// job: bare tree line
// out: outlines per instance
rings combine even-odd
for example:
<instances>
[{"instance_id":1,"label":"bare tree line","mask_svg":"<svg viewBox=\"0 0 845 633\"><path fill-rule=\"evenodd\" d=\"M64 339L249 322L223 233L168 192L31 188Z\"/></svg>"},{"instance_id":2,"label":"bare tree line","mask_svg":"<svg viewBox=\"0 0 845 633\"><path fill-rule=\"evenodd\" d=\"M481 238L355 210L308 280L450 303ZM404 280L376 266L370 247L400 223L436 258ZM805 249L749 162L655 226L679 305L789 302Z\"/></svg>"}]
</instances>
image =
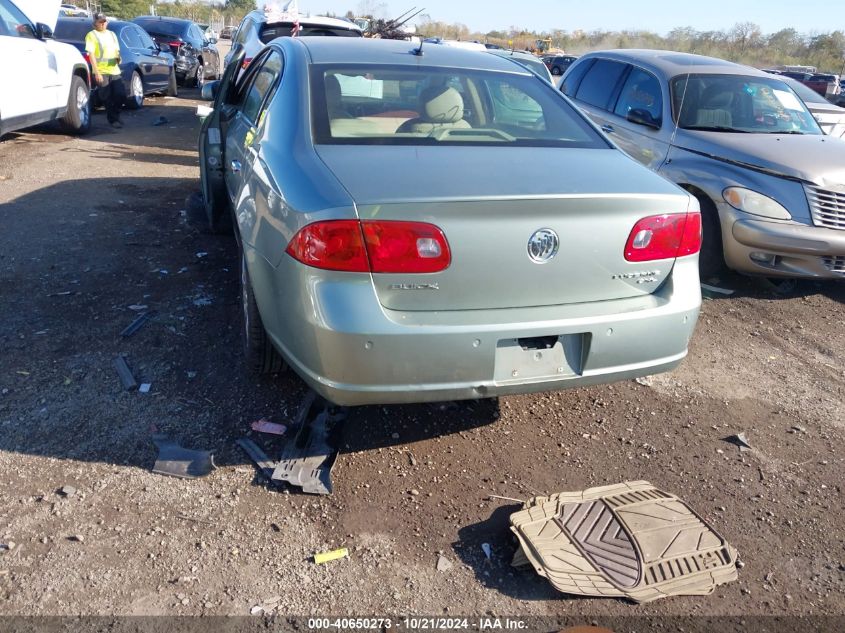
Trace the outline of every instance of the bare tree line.
<instances>
[{"instance_id":1,"label":"bare tree line","mask_svg":"<svg viewBox=\"0 0 845 633\"><path fill-rule=\"evenodd\" d=\"M779 65L813 65L821 71L845 73L845 33L841 30L824 33L801 33L790 27L771 34L764 34L759 26L750 22L737 23L727 31L699 31L692 27L677 27L664 36L645 30L604 31L600 30L590 31L553 29L548 31L533 31L512 26L508 29L483 33L473 30L465 24L437 21L424 12L417 20L417 33L424 37L440 36L445 38L496 43L502 46L534 50L537 40L551 39L552 46L574 54L610 48L653 48L708 55L758 67L775 67ZM102 0L102 9L112 15L129 18L149 13L152 5L158 14L186 18L206 23L223 21L227 24L237 24L244 15L256 6L255 0L226 0L222 2L204 2L197 0ZM386 4L377 0L361 0L354 11L347 11L346 16L389 18Z\"/></svg>"},{"instance_id":2,"label":"bare tree line","mask_svg":"<svg viewBox=\"0 0 845 633\"><path fill-rule=\"evenodd\" d=\"M475 40L521 49L535 49L537 40L551 39L552 46L574 54L581 54L595 50L619 48L651 48L693 53L717 57L757 67L772 67L780 65L810 65L829 72L842 73L845 60L845 34L841 30L825 33L803 34L789 27L772 34L763 34L759 26L750 22L737 23L728 31L699 31L691 27L679 27L664 36L645 30L603 31L570 31L558 29L537 32L515 27L483 33L473 31L465 24L439 22L424 14L417 30L420 35L426 37L440 36L452 39Z\"/></svg>"}]
</instances>

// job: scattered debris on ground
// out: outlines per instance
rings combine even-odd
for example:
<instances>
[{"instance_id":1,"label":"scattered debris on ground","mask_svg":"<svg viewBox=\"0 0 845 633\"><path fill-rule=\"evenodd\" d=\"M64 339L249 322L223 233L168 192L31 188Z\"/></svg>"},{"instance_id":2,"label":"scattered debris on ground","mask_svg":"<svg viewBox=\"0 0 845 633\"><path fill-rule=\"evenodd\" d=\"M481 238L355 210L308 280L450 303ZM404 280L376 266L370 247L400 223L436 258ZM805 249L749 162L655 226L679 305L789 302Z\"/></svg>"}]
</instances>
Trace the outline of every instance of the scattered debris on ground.
<instances>
[{"instance_id":1,"label":"scattered debris on ground","mask_svg":"<svg viewBox=\"0 0 845 633\"><path fill-rule=\"evenodd\" d=\"M143 325L157 315L157 311L151 310L152 311L145 312L136 317L120 334L121 337L126 338L130 337L143 327Z\"/></svg>"},{"instance_id":2,"label":"scattered debris on ground","mask_svg":"<svg viewBox=\"0 0 845 633\"><path fill-rule=\"evenodd\" d=\"M740 433L723 438L723 441L733 444L739 447L741 452L747 451L752 449L752 447L748 441L746 436L744 432L740 432Z\"/></svg>"},{"instance_id":3,"label":"scattered debris on ground","mask_svg":"<svg viewBox=\"0 0 845 633\"><path fill-rule=\"evenodd\" d=\"M700 283L701 289L702 297L706 299L722 298L733 295L735 291L730 289L723 288L705 283Z\"/></svg>"},{"instance_id":4,"label":"scattered debris on ground","mask_svg":"<svg viewBox=\"0 0 845 633\"><path fill-rule=\"evenodd\" d=\"M314 564L322 564L350 556L347 548L344 547L325 552L317 553L314 556Z\"/></svg>"},{"instance_id":5,"label":"scattered debris on ground","mask_svg":"<svg viewBox=\"0 0 845 633\"><path fill-rule=\"evenodd\" d=\"M192 479L208 475L215 467L213 461L213 454L209 451L186 449L164 434L153 432L152 440L159 450L158 456L153 469L154 473L169 475L180 478Z\"/></svg>"},{"instance_id":6,"label":"scattered debris on ground","mask_svg":"<svg viewBox=\"0 0 845 633\"><path fill-rule=\"evenodd\" d=\"M138 388L138 384L131 371L124 357L123 356L119 356L114 359L113 364L117 372L123 388L124 390L129 391L134 390Z\"/></svg>"},{"instance_id":7,"label":"scattered debris on ground","mask_svg":"<svg viewBox=\"0 0 845 633\"><path fill-rule=\"evenodd\" d=\"M252 430L257 432L278 435L285 435L287 428L285 425L272 422L263 418L252 423L251 426Z\"/></svg>"}]
</instances>

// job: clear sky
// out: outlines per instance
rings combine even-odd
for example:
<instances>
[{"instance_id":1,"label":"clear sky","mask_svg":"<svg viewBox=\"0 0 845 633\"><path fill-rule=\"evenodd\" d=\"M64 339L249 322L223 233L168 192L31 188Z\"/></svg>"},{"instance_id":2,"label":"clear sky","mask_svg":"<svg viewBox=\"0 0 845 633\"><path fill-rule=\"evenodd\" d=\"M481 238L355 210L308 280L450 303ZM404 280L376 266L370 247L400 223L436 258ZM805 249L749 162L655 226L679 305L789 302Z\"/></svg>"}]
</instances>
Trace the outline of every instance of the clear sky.
<instances>
[{"instance_id":1,"label":"clear sky","mask_svg":"<svg viewBox=\"0 0 845 633\"><path fill-rule=\"evenodd\" d=\"M473 31L507 30L512 26L538 31L549 31L556 28L564 30L648 30L663 35L676 27L691 27L699 31L727 31L737 22L752 22L760 26L765 35L790 27L801 33L824 33L845 29L845 10L838 0L803 0L799 3L785 0L706 0L694 2L679 0L603 0L599 2L586 0L524 0L520 2L485 0L384 0L299 0L300 11L320 15L329 11L342 16L348 10L356 11L365 6L374 7L384 3L387 7L386 17L394 17L415 6L426 9L432 20L450 23L459 22L465 24Z\"/></svg>"}]
</instances>

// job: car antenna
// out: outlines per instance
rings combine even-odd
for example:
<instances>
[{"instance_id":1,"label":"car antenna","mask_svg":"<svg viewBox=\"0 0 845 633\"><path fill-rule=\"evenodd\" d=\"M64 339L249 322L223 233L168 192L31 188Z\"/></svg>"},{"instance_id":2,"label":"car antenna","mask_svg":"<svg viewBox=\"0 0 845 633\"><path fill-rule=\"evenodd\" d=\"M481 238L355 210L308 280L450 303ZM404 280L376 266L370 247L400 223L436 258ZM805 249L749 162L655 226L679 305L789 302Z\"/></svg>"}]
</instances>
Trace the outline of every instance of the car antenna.
<instances>
[{"instance_id":1,"label":"car antenna","mask_svg":"<svg viewBox=\"0 0 845 633\"><path fill-rule=\"evenodd\" d=\"M681 101L679 106L675 123L669 142L670 149L674 144L680 123L681 113L682 115L686 95L690 80L690 72L688 71L685 78L684 87L681 96ZM668 158L668 151L667 156Z\"/></svg>"},{"instance_id":2,"label":"car antenna","mask_svg":"<svg viewBox=\"0 0 845 633\"><path fill-rule=\"evenodd\" d=\"M423 47L424 39L421 38L420 41L419 47L412 50L412 54L416 56L423 56Z\"/></svg>"}]
</instances>

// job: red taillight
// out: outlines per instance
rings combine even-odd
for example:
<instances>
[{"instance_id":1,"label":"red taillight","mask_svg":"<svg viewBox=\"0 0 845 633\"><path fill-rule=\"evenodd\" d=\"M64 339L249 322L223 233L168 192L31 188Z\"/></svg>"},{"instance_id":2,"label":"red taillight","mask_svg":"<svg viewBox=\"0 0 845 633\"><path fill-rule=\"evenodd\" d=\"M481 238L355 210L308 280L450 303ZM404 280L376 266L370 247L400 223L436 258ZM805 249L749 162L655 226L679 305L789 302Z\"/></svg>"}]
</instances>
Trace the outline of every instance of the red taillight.
<instances>
[{"instance_id":1,"label":"red taillight","mask_svg":"<svg viewBox=\"0 0 845 633\"><path fill-rule=\"evenodd\" d=\"M372 221L337 220L314 223L301 229L290 242L286 252L300 262L316 268L352 272L395 273L430 273L442 271L449 266L451 259L450 250L444 234L438 227L426 223L395 221Z\"/></svg>"},{"instance_id":2,"label":"red taillight","mask_svg":"<svg viewBox=\"0 0 845 633\"><path fill-rule=\"evenodd\" d=\"M245 58L243 61L242 65L242 69L246 69L248 67L252 60L252 58Z\"/></svg>"},{"instance_id":3,"label":"red taillight","mask_svg":"<svg viewBox=\"0 0 845 633\"><path fill-rule=\"evenodd\" d=\"M699 212L683 214L668 214L646 217L636 223L629 236L625 246L624 256L627 261L638 262L673 258L691 255L698 252L701 246L701 217Z\"/></svg>"},{"instance_id":4,"label":"red taillight","mask_svg":"<svg viewBox=\"0 0 845 633\"><path fill-rule=\"evenodd\" d=\"M178 41L171 41L167 44L171 47L178 49L182 44L182 42Z\"/></svg>"},{"instance_id":5,"label":"red taillight","mask_svg":"<svg viewBox=\"0 0 845 633\"><path fill-rule=\"evenodd\" d=\"M297 260L307 265L323 269L353 272L370 272L360 223L355 220L337 220L314 223L303 228L296 234L287 247L286 252Z\"/></svg>"},{"instance_id":6,"label":"red taillight","mask_svg":"<svg viewBox=\"0 0 845 633\"><path fill-rule=\"evenodd\" d=\"M363 228L372 273L430 273L442 271L449 266L451 258L449 247L444 234L439 228L431 224L399 221L364 221Z\"/></svg>"},{"instance_id":7,"label":"red taillight","mask_svg":"<svg viewBox=\"0 0 845 633\"><path fill-rule=\"evenodd\" d=\"M89 65L90 67L91 63L91 58L89 53L87 52L83 52L82 55L85 60Z\"/></svg>"}]
</instances>

